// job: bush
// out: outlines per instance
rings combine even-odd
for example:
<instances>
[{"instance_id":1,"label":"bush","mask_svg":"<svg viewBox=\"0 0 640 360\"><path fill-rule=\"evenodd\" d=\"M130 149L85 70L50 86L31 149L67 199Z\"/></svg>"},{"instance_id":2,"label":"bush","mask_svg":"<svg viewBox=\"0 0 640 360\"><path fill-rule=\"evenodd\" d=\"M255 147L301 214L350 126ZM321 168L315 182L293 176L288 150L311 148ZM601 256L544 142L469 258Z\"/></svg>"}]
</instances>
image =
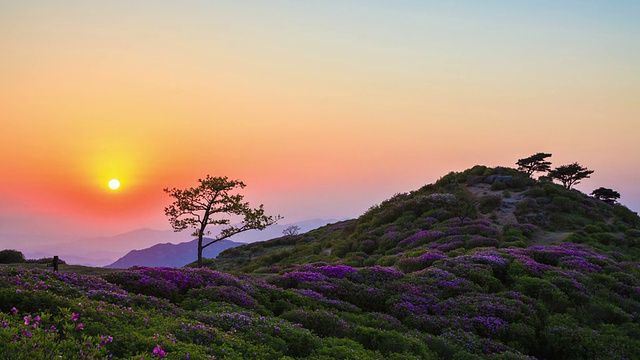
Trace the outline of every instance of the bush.
<instances>
[{"instance_id":1,"label":"bush","mask_svg":"<svg viewBox=\"0 0 640 360\"><path fill-rule=\"evenodd\" d=\"M427 346L417 339L416 339L394 330L389 331L370 328L369 327L357 326L353 334L353 339L362 344L365 348L379 351L386 355L393 353L409 353L417 355L421 358L426 359L433 357Z\"/></svg>"},{"instance_id":2,"label":"bush","mask_svg":"<svg viewBox=\"0 0 640 360\"><path fill-rule=\"evenodd\" d=\"M502 203L502 199L501 196L495 195L489 195L481 198L479 202L478 209L479 209L481 213L486 214L495 210L499 208Z\"/></svg>"},{"instance_id":3,"label":"bush","mask_svg":"<svg viewBox=\"0 0 640 360\"><path fill-rule=\"evenodd\" d=\"M315 311L299 310L284 312L280 317L294 323L302 324L303 327L312 331L320 337L343 337L347 335L347 333L352 331L353 326L343 320L332 312L320 310Z\"/></svg>"},{"instance_id":4,"label":"bush","mask_svg":"<svg viewBox=\"0 0 640 360\"><path fill-rule=\"evenodd\" d=\"M381 358L380 353L365 350L362 345L352 340L348 339L326 338L323 342L323 346L312 353L309 359L314 360L373 360Z\"/></svg>"},{"instance_id":5,"label":"bush","mask_svg":"<svg viewBox=\"0 0 640 360\"><path fill-rule=\"evenodd\" d=\"M376 265L387 267L395 265L399 258L397 255L387 255L382 257L377 260Z\"/></svg>"},{"instance_id":6,"label":"bush","mask_svg":"<svg viewBox=\"0 0 640 360\"><path fill-rule=\"evenodd\" d=\"M25 262L25 258L22 252L16 250L12 250L6 249L8 250L4 250L0 251L0 263L4 264L17 263L21 263Z\"/></svg>"}]
</instances>

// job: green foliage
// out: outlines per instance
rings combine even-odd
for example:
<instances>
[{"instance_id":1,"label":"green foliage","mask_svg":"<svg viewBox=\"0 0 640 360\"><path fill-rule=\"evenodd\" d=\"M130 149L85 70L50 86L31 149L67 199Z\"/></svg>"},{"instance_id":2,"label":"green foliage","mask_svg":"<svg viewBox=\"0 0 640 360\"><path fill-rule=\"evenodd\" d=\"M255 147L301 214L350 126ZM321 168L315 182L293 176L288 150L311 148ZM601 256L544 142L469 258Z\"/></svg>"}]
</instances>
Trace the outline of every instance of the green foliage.
<instances>
[{"instance_id":1,"label":"green foliage","mask_svg":"<svg viewBox=\"0 0 640 360\"><path fill-rule=\"evenodd\" d=\"M589 178L594 171L586 168L582 166L577 163L571 163L573 164L559 166L549 172L549 176L560 181L566 189L571 189L575 185L579 183L584 179Z\"/></svg>"},{"instance_id":2,"label":"green foliage","mask_svg":"<svg viewBox=\"0 0 640 360\"><path fill-rule=\"evenodd\" d=\"M618 192L608 188L601 187L595 190L590 194L596 198L609 204L614 204L620 197L620 193L618 193Z\"/></svg>"},{"instance_id":3,"label":"green foliage","mask_svg":"<svg viewBox=\"0 0 640 360\"><path fill-rule=\"evenodd\" d=\"M550 168L551 162L544 160L547 158L552 156L552 154L544 153L537 153L533 155L526 158L520 159L515 163L518 165L518 170L525 172L527 176L531 176L535 172L547 172Z\"/></svg>"},{"instance_id":4,"label":"green foliage","mask_svg":"<svg viewBox=\"0 0 640 360\"><path fill-rule=\"evenodd\" d=\"M481 213L486 214L494 211L499 208L502 203L502 197L497 195L488 195L480 198L479 202L478 207Z\"/></svg>"},{"instance_id":5,"label":"green foliage","mask_svg":"<svg viewBox=\"0 0 640 360\"><path fill-rule=\"evenodd\" d=\"M613 211L616 217L621 221L630 225L634 227L640 227L640 217L638 217L638 214L632 211L626 207L621 205L617 204L613 206Z\"/></svg>"},{"instance_id":6,"label":"green foliage","mask_svg":"<svg viewBox=\"0 0 640 360\"><path fill-rule=\"evenodd\" d=\"M490 189L493 191L502 191L507 189L508 188L507 183L501 181L497 181L493 183L492 182Z\"/></svg>"},{"instance_id":7,"label":"green foliage","mask_svg":"<svg viewBox=\"0 0 640 360\"><path fill-rule=\"evenodd\" d=\"M0 251L0 264L22 263L26 261L23 253L19 251L10 249L7 249Z\"/></svg>"},{"instance_id":8,"label":"green foliage","mask_svg":"<svg viewBox=\"0 0 640 360\"><path fill-rule=\"evenodd\" d=\"M73 320L73 315L69 309L61 309L60 314L52 317L49 313L43 312L21 316L17 310L8 315L0 314L2 318L2 327L0 327L0 358L7 360L22 360L64 358L68 356L74 358L106 358L109 353L105 346L113 341L113 337L102 335L90 335L85 333L82 324Z\"/></svg>"}]
</instances>

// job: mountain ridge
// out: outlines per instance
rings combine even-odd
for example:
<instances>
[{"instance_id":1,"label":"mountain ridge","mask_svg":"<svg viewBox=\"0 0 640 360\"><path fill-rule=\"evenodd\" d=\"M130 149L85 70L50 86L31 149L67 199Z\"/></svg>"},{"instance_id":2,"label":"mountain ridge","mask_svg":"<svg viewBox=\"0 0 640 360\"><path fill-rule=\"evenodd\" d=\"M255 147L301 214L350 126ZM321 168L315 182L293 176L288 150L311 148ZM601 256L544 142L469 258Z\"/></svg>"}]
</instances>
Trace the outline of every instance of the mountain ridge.
<instances>
[{"instance_id":1,"label":"mountain ridge","mask_svg":"<svg viewBox=\"0 0 640 360\"><path fill-rule=\"evenodd\" d=\"M182 267L192 262L197 256L197 239L177 244L166 243L154 245L148 248L137 250L132 250L124 256L109 265L104 266L105 268L124 269L136 266L159 267ZM227 240L221 240L202 250L205 257L215 258L221 251L244 244ZM205 242L209 242L214 239L204 238Z\"/></svg>"}]
</instances>

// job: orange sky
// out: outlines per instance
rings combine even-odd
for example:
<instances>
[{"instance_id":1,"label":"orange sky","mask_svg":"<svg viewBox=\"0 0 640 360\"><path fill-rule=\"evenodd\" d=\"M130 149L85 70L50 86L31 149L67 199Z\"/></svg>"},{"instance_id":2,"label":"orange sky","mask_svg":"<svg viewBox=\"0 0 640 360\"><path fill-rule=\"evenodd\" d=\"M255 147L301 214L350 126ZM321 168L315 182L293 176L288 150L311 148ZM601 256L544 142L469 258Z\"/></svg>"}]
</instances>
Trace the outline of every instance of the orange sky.
<instances>
[{"instance_id":1,"label":"orange sky","mask_svg":"<svg viewBox=\"0 0 640 360\"><path fill-rule=\"evenodd\" d=\"M247 199L292 222L308 219L354 217L395 193L413 190L453 170L463 170L476 164L513 166L516 160L540 151L553 153L554 166L576 161L596 171L593 176L578 187L587 193L599 186L615 188L634 211L640 210L640 140L640 46L638 41L640 9L634 2L527 2L388 2L235 2L198 3L120 2L98 3L33 1L0 4L0 240L35 233L48 242L76 237L111 234L142 227L170 228L161 209L170 202L162 188L193 186L199 177L224 175L245 181ZM123 185L116 193L106 188L109 178L119 178Z\"/></svg>"}]
</instances>

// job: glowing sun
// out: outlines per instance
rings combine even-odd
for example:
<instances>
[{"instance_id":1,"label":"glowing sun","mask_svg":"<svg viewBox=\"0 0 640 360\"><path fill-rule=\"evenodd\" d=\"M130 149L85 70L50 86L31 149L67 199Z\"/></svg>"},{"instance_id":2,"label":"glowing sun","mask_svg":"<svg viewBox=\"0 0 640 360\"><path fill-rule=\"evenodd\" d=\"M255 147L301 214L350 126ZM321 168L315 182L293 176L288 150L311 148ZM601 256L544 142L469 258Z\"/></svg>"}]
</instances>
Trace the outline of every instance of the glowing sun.
<instances>
[{"instance_id":1,"label":"glowing sun","mask_svg":"<svg viewBox=\"0 0 640 360\"><path fill-rule=\"evenodd\" d=\"M117 190L120 186L120 181L117 179L111 179L108 183L108 187L113 190Z\"/></svg>"}]
</instances>

